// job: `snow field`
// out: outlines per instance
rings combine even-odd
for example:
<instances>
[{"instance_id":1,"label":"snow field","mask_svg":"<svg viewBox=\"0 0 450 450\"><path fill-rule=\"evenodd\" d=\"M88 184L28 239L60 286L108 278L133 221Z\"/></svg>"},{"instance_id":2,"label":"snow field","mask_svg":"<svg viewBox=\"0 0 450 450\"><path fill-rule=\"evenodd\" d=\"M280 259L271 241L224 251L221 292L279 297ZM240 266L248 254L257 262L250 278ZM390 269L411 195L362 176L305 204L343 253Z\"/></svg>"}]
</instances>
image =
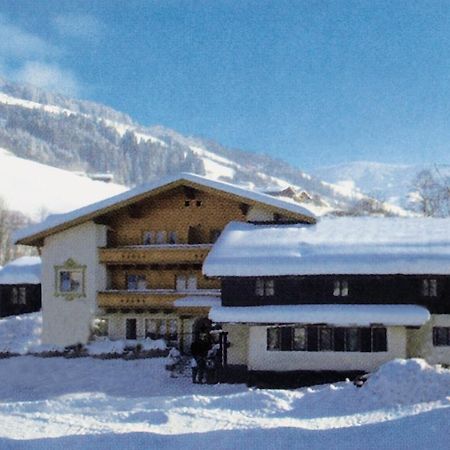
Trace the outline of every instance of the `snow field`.
<instances>
[{"instance_id":1,"label":"snow field","mask_svg":"<svg viewBox=\"0 0 450 450\"><path fill-rule=\"evenodd\" d=\"M263 449L284 448L343 449L364 448L448 449L450 377L450 371L429 366L421 360L395 361L387 364L360 389L349 382L292 390L254 390L241 385L192 385L188 377L173 378L164 370L165 358L128 361L116 360L41 358L27 356L0 360L0 448L102 448L180 448L187 449L216 448L225 449L256 448Z\"/></svg>"},{"instance_id":2,"label":"snow field","mask_svg":"<svg viewBox=\"0 0 450 450\"><path fill-rule=\"evenodd\" d=\"M197 450L205 448L238 449L310 448L316 450L327 449L448 449L448 434L450 430L450 370L430 365L419 359L391 361L370 376L363 387L357 388L351 381L292 390L259 390L240 385L192 385L189 373L173 376L165 370L167 358L133 359L113 359L19 356L0 360L0 449L193 449ZM22 353L44 349L40 342L41 313L0 319L0 340L2 349ZM128 342L99 340L88 347L91 354L120 351ZM163 348L163 341L150 341L151 348Z\"/></svg>"}]
</instances>

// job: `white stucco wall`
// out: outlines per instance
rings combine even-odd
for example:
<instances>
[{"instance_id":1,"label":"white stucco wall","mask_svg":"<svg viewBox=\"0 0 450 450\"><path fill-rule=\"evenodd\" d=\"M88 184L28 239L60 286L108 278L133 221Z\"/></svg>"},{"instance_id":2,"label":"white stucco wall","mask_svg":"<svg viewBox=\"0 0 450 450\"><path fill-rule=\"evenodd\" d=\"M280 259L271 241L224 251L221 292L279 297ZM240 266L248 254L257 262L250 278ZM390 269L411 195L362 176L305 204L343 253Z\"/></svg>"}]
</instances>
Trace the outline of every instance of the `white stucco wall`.
<instances>
[{"instance_id":1,"label":"white stucco wall","mask_svg":"<svg viewBox=\"0 0 450 450\"><path fill-rule=\"evenodd\" d=\"M358 352L327 352L323 351L317 352L291 351L267 351L266 347L267 343L266 332L267 328L263 326L251 326L249 332L248 370L283 371L307 370L316 371L323 370L342 371L357 370L372 371L385 362L393 359L406 357L406 329L402 327L387 327L387 337L388 351L368 353Z\"/></svg>"},{"instance_id":2,"label":"white stucco wall","mask_svg":"<svg viewBox=\"0 0 450 450\"><path fill-rule=\"evenodd\" d=\"M433 346L433 327L450 327L450 315L444 314L437 315L432 315L431 320L419 329L417 330L408 330L409 338L408 349L411 357L420 357L425 359L432 364L450 364L450 346Z\"/></svg>"},{"instance_id":3,"label":"white stucco wall","mask_svg":"<svg viewBox=\"0 0 450 450\"><path fill-rule=\"evenodd\" d=\"M248 362L248 358L249 326L245 325L231 324L223 324L223 330L228 332L227 339L230 345L228 349L227 354L228 364L233 365L243 365L247 366Z\"/></svg>"},{"instance_id":4,"label":"white stucco wall","mask_svg":"<svg viewBox=\"0 0 450 450\"><path fill-rule=\"evenodd\" d=\"M69 345L87 342L90 336L92 321L97 311L96 295L97 291L106 289L106 268L98 263L98 246L106 246L106 227L89 222L46 238L42 251L42 300L43 330L42 339L44 344ZM78 264L86 266L85 287L85 297L68 300L63 297L55 296L56 289L55 282L55 266L62 266L70 257Z\"/></svg>"}]
</instances>

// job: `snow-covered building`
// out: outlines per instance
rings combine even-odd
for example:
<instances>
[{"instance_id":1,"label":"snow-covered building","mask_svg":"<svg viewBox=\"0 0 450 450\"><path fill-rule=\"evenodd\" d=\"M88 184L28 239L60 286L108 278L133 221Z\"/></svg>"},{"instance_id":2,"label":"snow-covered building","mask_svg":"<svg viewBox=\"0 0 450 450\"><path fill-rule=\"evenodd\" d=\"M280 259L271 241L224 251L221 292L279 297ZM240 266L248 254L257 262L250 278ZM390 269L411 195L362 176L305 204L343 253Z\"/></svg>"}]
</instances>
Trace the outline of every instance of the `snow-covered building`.
<instances>
[{"instance_id":1,"label":"snow-covered building","mask_svg":"<svg viewBox=\"0 0 450 450\"><path fill-rule=\"evenodd\" d=\"M142 186L66 214L51 216L45 221L21 231L16 236L16 243L38 247L42 258L43 340L44 344L69 345L88 342L92 334L94 321L102 318L112 339L165 338L183 348L189 348L190 341L208 320L208 313L212 305L220 303L220 281L202 276L202 264L217 238L227 224L233 221L275 223L315 223L315 218L310 211L298 204L191 174L183 174Z\"/></svg>"},{"instance_id":2,"label":"snow-covered building","mask_svg":"<svg viewBox=\"0 0 450 450\"><path fill-rule=\"evenodd\" d=\"M39 257L28 256L24 256L8 263L2 268L0 268L0 317L33 312L40 310L41 306L41 261Z\"/></svg>"},{"instance_id":3,"label":"snow-covered building","mask_svg":"<svg viewBox=\"0 0 450 450\"><path fill-rule=\"evenodd\" d=\"M204 276L221 278L222 304L211 308L209 315L211 320L220 324L228 334L228 368L256 372L335 371L371 371L386 361L396 358L422 357L433 363L450 364L450 219L361 217L357 218L324 218L315 225L295 224L269 224L229 223L205 261L203 268Z\"/></svg>"}]
</instances>

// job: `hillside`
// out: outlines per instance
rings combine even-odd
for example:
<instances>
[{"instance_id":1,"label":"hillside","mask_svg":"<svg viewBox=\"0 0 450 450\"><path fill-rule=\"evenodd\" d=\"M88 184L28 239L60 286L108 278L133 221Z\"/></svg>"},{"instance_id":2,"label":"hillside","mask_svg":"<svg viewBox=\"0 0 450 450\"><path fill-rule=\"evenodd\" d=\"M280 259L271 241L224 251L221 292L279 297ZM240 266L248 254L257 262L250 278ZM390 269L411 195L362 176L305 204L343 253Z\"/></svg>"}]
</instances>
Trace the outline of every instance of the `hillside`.
<instances>
[{"instance_id":1,"label":"hillside","mask_svg":"<svg viewBox=\"0 0 450 450\"><path fill-rule=\"evenodd\" d=\"M84 176L77 175L71 172L17 157L5 150L0 148L0 166L1 170L0 183L0 195L7 209L19 211L34 221L38 221L49 213L62 213L106 198L124 191L126 187L117 184L94 181Z\"/></svg>"},{"instance_id":2,"label":"hillside","mask_svg":"<svg viewBox=\"0 0 450 450\"><path fill-rule=\"evenodd\" d=\"M444 180L450 177L450 166L441 164L431 165L401 165L387 164L364 161L357 161L339 165L324 167L315 170L314 174L318 177L329 182L354 189L367 195L400 207L408 209L414 207L414 200L417 189L416 181L418 174L425 170L430 171L437 180Z\"/></svg>"},{"instance_id":3,"label":"hillside","mask_svg":"<svg viewBox=\"0 0 450 450\"><path fill-rule=\"evenodd\" d=\"M267 156L226 148L214 142L182 135L172 130L160 126L144 127L136 123L129 117L110 108L90 102L75 100L52 94L30 86L19 86L0 79L0 147L21 158L70 171L113 173L117 183L132 186L166 175L184 171L245 185L250 188L275 191L291 186L299 193L307 192L302 201L307 202L313 211L319 214L335 211L351 211L355 213L366 211L384 214L404 214L401 209L379 204L356 190L324 182L280 160L276 160Z\"/></svg>"}]
</instances>

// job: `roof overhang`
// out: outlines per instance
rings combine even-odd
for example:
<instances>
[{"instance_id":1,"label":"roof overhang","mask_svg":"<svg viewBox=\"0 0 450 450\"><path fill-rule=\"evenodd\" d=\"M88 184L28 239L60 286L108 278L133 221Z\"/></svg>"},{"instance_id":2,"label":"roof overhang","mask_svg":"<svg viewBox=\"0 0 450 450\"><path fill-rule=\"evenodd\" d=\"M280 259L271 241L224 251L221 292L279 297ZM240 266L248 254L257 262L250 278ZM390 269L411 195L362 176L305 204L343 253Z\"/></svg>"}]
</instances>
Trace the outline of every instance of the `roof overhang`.
<instances>
[{"instance_id":1,"label":"roof overhang","mask_svg":"<svg viewBox=\"0 0 450 450\"><path fill-rule=\"evenodd\" d=\"M213 193L245 203L251 206L257 206L284 215L289 218L307 223L316 223L315 215L306 208L300 205L284 201L266 194L252 191L227 183L208 179L197 175L189 174L182 174L177 176L167 177L157 182L146 184L109 198L64 214L50 216L43 222L18 231L14 236L15 244L41 246L45 237L49 236L97 218L103 215L181 186L186 186Z\"/></svg>"}]
</instances>

